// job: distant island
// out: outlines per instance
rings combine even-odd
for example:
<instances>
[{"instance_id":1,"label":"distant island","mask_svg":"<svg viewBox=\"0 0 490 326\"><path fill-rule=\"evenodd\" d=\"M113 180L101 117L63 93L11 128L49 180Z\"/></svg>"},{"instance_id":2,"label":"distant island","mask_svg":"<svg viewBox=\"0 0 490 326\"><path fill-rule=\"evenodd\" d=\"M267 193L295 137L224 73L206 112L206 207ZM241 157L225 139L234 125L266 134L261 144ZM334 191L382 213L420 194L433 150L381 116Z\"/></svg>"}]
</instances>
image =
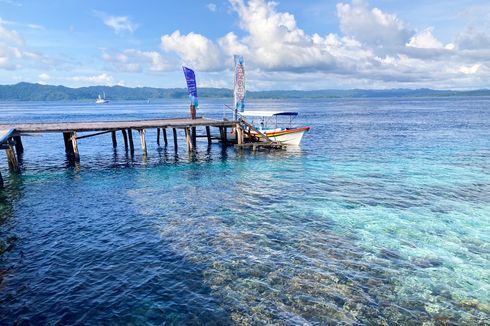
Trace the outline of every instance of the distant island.
<instances>
[{"instance_id":1,"label":"distant island","mask_svg":"<svg viewBox=\"0 0 490 326\"><path fill-rule=\"evenodd\" d=\"M94 100L100 94L105 93L109 100L129 100L174 99L187 98L187 90L183 88L160 88L142 87L134 88L119 86L97 86L74 88L22 82L14 85L0 85L0 101L51 101L82 100ZM309 99L332 98L361 98L384 97L438 97L461 96L490 96L490 90L486 89L465 91L420 89L398 89L376 90L350 89L352 90L313 90L309 91L293 90L247 91L247 98L252 99ZM233 97L232 89L220 88L199 88L199 98L229 98Z\"/></svg>"}]
</instances>

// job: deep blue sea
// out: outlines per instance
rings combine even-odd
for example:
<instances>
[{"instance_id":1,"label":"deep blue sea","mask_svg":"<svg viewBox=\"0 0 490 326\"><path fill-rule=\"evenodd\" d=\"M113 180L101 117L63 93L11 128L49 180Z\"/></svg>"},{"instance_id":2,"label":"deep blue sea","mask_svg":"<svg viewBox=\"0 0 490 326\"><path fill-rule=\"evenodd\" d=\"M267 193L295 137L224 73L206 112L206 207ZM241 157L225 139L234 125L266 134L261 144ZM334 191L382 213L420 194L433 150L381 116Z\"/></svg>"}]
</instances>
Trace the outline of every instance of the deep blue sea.
<instances>
[{"instance_id":1,"label":"deep blue sea","mask_svg":"<svg viewBox=\"0 0 490 326\"><path fill-rule=\"evenodd\" d=\"M397 325L487 324L490 319L490 98L463 98L343 99L319 100L252 101L248 108L271 110L283 109L300 111L296 125L312 127L300 146L282 151L241 151L199 138L195 153L188 153L181 133L177 153L170 137L168 146L156 146L156 130L147 131L148 157L144 158L135 132L136 150L134 156L126 153L119 133L119 148L113 150L110 134L79 140L80 164L70 164L65 155L62 134L25 135L21 175L10 175L4 151L0 152L0 169L6 182L0 194L0 324L215 325ZM186 100L151 102L112 102L105 106L79 102L0 103L0 123L117 120L161 118L189 115ZM224 101L203 99L198 115L222 119Z\"/></svg>"}]
</instances>

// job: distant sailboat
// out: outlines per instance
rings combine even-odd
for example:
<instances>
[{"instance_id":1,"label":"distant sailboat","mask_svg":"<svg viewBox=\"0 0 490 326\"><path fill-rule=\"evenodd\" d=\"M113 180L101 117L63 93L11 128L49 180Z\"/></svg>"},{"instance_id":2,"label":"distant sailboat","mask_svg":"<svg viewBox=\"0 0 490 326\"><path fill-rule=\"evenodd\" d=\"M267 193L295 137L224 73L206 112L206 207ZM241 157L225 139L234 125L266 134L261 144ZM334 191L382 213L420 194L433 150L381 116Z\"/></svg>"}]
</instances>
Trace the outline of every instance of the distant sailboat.
<instances>
[{"instance_id":1,"label":"distant sailboat","mask_svg":"<svg viewBox=\"0 0 490 326\"><path fill-rule=\"evenodd\" d=\"M95 102L97 104L102 104L107 103L110 101L105 98L105 92L103 92L103 96L102 96L99 94Z\"/></svg>"}]
</instances>

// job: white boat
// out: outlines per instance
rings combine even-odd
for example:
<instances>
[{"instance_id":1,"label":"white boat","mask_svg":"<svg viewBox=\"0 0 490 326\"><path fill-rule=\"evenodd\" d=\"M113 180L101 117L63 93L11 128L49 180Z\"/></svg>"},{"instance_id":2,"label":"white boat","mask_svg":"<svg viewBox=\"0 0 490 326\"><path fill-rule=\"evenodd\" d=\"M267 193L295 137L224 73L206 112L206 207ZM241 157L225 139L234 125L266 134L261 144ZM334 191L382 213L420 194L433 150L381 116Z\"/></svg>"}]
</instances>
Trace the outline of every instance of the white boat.
<instances>
[{"instance_id":1,"label":"white boat","mask_svg":"<svg viewBox=\"0 0 490 326\"><path fill-rule=\"evenodd\" d=\"M251 123L259 133L252 130L249 131L252 136L257 137L261 141L266 141L260 133L265 134L270 140L291 145L299 145L305 133L310 130L310 127L292 127L292 123L294 119L298 114L298 112L284 111L245 111L239 114L244 117L250 118ZM289 118L289 121L281 121L280 117L285 118Z\"/></svg>"},{"instance_id":2,"label":"white boat","mask_svg":"<svg viewBox=\"0 0 490 326\"><path fill-rule=\"evenodd\" d=\"M99 93L98 96L95 102L97 104L102 104L107 103L110 101L105 98L105 92L103 92L103 98Z\"/></svg>"}]
</instances>

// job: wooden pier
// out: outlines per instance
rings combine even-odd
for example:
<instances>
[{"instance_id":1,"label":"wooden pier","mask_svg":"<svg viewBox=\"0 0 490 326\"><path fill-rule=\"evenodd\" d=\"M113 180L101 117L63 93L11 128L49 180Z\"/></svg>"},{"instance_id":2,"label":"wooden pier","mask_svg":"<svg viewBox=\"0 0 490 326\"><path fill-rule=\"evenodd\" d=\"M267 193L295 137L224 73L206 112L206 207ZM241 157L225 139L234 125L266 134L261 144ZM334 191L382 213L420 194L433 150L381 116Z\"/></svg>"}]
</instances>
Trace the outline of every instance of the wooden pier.
<instances>
[{"instance_id":1,"label":"wooden pier","mask_svg":"<svg viewBox=\"0 0 490 326\"><path fill-rule=\"evenodd\" d=\"M286 146L271 141L264 135L267 142L253 142L253 137L245 130L251 130L252 126L242 119L238 121L216 120L199 117L195 119L186 118L164 119L121 121L68 122L58 123L34 123L0 124L0 149L5 149L11 173L16 173L20 171L18 159L24 151L22 136L30 134L49 133L60 133L64 137L60 137L60 144L64 144L66 155L72 162L80 162L80 156L78 140L111 133L113 147L117 148L118 143L117 134L122 134L125 150L133 154L135 148L133 136L133 131L137 131L143 156L147 156L146 130L155 128L157 136L156 142L160 146L162 134L164 145L168 146L168 139L167 130L172 130L173 144L176 152L178 147L177 129L184 130L186 146L190 152L196 148L196 138L201 137L207 138L207 143L211 144L213 140L218 140L225 145L231 143L241 149L250 147L254 151L261 148L276 149ZM227 130L235 130L234 139L229 139ZM219 129L219 136L211 136L212 128ZM204 128L206 135L197 135L197 128ZM0 187L3 187L3 179L0 171Z\"/></svg>"}]
</instances>

